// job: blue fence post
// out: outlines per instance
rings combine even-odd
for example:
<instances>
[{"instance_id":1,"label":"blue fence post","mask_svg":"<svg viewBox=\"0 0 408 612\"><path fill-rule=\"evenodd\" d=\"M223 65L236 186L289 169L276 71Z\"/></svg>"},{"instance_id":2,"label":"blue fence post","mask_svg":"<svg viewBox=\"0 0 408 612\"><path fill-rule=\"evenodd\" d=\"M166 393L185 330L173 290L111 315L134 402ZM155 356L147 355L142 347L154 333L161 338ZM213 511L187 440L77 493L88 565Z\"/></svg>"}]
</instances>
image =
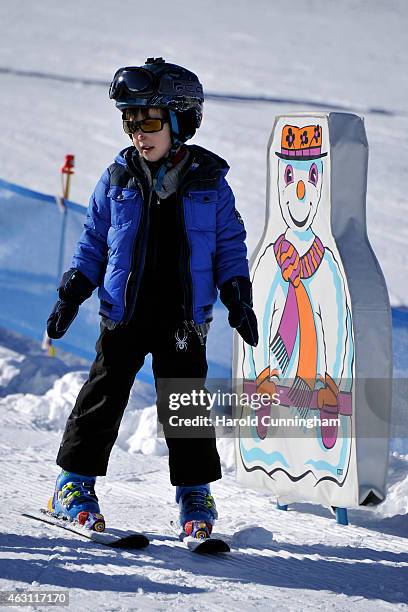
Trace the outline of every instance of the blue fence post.
<instances>
[{"instance_id":1,"label":"blue fence post","mask_svg":"<svg viewBox=\"0 0 408 612\"><path fill-rule=\"evenodd\" d=\"M336 520L337 524L344 525L348 525L348 516L347 509L345 508L340 508L336 507L335 510L336 516Z\"/></svg>"}]
</instances>

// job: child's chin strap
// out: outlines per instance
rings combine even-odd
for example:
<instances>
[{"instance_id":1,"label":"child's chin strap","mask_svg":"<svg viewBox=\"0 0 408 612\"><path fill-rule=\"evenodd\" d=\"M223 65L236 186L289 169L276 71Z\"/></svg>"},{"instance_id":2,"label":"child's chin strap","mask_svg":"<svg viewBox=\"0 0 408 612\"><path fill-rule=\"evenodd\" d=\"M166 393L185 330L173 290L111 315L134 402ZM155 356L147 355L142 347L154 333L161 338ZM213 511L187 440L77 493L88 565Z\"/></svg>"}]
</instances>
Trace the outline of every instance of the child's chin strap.
<instances>
[{"instance_id":1,"label":"child's chin strap","mask_svg":"<svg viewBox=\"0 0 408 612\"><path fill-rule=\"evenodd\" d=\"M183 142L180 138L178 120L175 112L170 110L169 111L169 116L171 129L172 139L172 146L165 160L160 167L153 181L153 187L156 192L160 191L162 187L163 180L166 173L173 165L173 161L179 147Z\"/></svg>"}]
</instances>

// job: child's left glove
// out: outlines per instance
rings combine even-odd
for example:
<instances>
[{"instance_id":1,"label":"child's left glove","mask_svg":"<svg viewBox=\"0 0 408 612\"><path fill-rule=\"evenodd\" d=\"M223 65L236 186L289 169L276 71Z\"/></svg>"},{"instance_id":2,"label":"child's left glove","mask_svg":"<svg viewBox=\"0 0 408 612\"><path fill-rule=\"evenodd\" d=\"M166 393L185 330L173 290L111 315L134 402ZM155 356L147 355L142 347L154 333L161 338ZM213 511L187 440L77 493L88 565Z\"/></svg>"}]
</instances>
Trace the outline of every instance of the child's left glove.
<instances>
[{"instance_id":1,"label":"child's left glove","mask_svg":"<svg viewBox=\"0 0 408 612\"><path fill-rule=\"evenodd\" d=\"M86 299L90 297L95 287L84 274L74 268L70 268L63 276L58 291L59 299L56 303L47 321L47 333L50 338L57 339L61 338L66 332L78 313L79 307Z\"/></svg>"},{"instance_id":2,"label":"child's left glove","mask_svg":"<svg viewBox=\"0 0 408 612\"><path fill-rule=\"evenodd\" d=\"M220 289L220 299L227 308L229 312L228 320L231 327L236 328L238 332L244 340L244 341L252 346L257 346L258 342L258 332L256 316L252 308L252 285L248 278L239 276L228 280Z\"/></svg>"}]
</instances>

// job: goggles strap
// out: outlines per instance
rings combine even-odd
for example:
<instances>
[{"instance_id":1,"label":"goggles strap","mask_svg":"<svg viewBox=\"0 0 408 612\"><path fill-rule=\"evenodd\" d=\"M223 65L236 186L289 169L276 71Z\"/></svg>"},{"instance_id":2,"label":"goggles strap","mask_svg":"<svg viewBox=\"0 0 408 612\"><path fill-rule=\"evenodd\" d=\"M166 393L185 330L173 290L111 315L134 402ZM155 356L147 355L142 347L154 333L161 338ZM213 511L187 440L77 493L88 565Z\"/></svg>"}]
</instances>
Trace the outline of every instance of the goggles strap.
<instances>
[{"instance_id":1,"label":"goggles strap","mask_svg":"<svg viewBox=\"0 0 408 612\"><path fill-rule=\"evenodd\" d=\"M171 110L170 109L168 113L169 115L170 123L172 136L172 140L174 145L180 145L181 143L179 131L179 127L177 117L175 112Z\"/></svg>"}]
</instances>

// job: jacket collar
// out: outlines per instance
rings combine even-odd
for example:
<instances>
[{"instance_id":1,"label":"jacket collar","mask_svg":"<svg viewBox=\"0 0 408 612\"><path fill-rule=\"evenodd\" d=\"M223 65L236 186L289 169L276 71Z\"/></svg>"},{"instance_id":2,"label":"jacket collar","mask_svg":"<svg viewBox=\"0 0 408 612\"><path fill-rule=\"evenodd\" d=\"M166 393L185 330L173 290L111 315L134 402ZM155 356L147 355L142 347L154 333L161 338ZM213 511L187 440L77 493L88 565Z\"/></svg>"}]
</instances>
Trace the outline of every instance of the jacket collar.
<instances>
[{"instance_id":1,"label":"jacket collar","mask_svg":"<svg viewBox=\"0 0 408 612\"><path fill-rule=\"evenodd\" d=\"M229 169L228 163L223 159L214 153L204 148L197 145L186 145L188 154L188 167L183 174L180 180L179 188L183 188L188 183L199 183L204 180L207 183L217 183L220 178L225 176ZM127 168L129 172L145 185L149 185L149 180L141 164L137 150L134 146L130 146L120 152L115 158L115 162Z\"/></svg>"}]
</instances>

